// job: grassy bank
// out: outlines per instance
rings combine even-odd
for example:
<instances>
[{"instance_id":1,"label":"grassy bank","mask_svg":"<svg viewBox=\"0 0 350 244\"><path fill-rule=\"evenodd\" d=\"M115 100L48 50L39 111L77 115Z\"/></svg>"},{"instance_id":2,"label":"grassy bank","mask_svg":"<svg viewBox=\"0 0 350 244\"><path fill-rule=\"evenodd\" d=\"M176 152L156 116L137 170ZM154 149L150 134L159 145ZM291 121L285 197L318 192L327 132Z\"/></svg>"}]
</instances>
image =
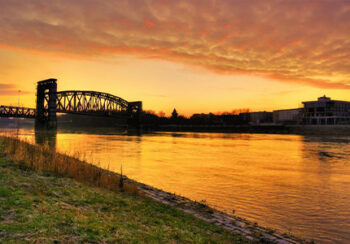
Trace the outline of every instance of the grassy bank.
<instances>
[{"instance_id":1,"label":"grassy bank","mask_svg":"<svg viewBox=\"0 0 350 244\"><path fill-rule=\"evenodd\" d=\"M0 242L51 242L55 243L80 242L100 243L104 242L137 243L236 243L246 242L241 236L235 235L216 226L197 219L168 205L162 204L139 194L134 185L124 182L124 187L120 189L120 177L116 174L111 174L82 162L52 152L47 148L34 146L8 138L0 138Z\"/></svg>"}]
</instances>

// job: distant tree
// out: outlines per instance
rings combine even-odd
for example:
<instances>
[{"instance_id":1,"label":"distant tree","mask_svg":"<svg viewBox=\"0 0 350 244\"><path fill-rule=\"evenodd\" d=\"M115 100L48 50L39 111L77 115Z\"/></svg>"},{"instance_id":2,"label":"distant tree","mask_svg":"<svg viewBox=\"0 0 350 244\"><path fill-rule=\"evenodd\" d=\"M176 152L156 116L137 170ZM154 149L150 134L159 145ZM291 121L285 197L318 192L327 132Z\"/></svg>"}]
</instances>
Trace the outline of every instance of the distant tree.
<instances>
[{"instance_id":1,"label":"distant tree","mask_svg":"<svg viewBox=\"0 0 350 244\"><path fill-rule=\"evenodd\" d=\"M156 112L153 110L144 110L144 113L149 114L156 115Z\"/></svg>"},{"instance_id":2,"label":"distant tree","mask_svg":"<svg viewBox=\"0 0 350 244\"><path fill-rule=\"evenodd\" d=\"M165 117L165 112L161 111L160 110L158 114L159 116L160 117Z\"/></svg>"},{"instance_id":3,"label":"distant tree","mask_svg":"<svg viewBox=\"0 0 350 244\"><path fill-rule=\"evenodd\" d=\"M220 112L216 112L212 114L219 116L224 115L239 115L241 113L245 113L250 112L250 109L248 108L244 108L240 109L235 109L230 112L226 111Z\"/></svg>"}]
</instances>

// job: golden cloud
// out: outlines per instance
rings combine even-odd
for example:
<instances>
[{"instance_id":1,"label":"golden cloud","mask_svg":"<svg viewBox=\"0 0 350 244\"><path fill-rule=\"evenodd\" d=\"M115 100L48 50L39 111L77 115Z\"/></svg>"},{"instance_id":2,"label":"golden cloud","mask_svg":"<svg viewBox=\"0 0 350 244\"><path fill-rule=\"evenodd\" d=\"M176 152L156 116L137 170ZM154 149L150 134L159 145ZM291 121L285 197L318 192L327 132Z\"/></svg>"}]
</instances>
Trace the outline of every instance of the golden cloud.
<instances>
[{"instance_id":1,"label":"golden cloud","mask_svg":"<svg viewBox=\"0 0 350 244\"><path fill-rule=\"evenodd\" d=\"M0 46L4 46L91 57L118 54L132 54L144 57L170 60L191 65L197 65L221 73L245 73L261 75L285 82L294 82L315 87L341 89L350 89L350 2L345 0L323 1L314 0L304 1L285 0L265 1L217 1L213 0L189 1L151 0L147 1L135 0L131 1L65 0L49 1L45 0L29 1L11 0L0 0L1 9L0 16Z\"/></svg>"}]
</instances>

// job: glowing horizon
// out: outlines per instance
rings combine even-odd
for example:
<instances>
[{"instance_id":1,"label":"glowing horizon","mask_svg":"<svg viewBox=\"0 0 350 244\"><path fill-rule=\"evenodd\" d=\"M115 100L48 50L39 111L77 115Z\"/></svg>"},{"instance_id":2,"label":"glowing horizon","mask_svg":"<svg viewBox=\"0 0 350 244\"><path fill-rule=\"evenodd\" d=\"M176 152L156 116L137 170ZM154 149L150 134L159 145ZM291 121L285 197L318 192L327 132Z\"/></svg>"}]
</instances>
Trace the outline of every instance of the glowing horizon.
<instances>
[{"instance_id":1,"label":"glowing horizon","mask_svg":"<svg viewBox=\"0 0 350 244\"><path fill-rule=\"evenodd\" d=\"M0 0L1 7L0 38L0 105L17 105L19 93L21 105L34 107L36 81L48 78L58 78L58 90L76 89L104 91L121 97L129 101L143 100L145 110L163 111L169 115L174 107L181 114L220 112L248 108L254 111L295 108L300 106L302 101L313 100L325 95L337 100L349 100L350 88L350 2L340 0L334 1L229 1L187 1L154 0L150 1L73 1L61 0L50 2L43 0L38 1Z\"/></svg>"}]
</instances>

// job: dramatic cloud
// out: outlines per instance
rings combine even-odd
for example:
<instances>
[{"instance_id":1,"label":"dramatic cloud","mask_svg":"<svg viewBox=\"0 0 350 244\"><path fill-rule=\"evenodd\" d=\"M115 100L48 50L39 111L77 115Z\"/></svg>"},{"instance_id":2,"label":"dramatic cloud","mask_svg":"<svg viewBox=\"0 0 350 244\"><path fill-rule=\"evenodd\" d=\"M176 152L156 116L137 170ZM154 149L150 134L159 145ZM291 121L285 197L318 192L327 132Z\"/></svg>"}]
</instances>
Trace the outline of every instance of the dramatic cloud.
<instances>
[{"instance_id":1,"label":"dramatic cloud","mask_svg":"<svg viewBox=\"0 0 350 244\"><path fill-rule=\"evenodd\" d=\"M221 73L244 73L261 75L287 82L295 82L321 88L350 89L350 0L310 0L306 1L296 0L263 1L257 0L226 1L222 0L181 1L163 0L143 1L139 0L125 1L74 0L76 1L62 0L49 1L45 0L28 1L14 0L0 0L0 48L14 47L90 57L117 54L133 54L143 58L165 59L204 67Z\"/></svg>"}]
</instances>

